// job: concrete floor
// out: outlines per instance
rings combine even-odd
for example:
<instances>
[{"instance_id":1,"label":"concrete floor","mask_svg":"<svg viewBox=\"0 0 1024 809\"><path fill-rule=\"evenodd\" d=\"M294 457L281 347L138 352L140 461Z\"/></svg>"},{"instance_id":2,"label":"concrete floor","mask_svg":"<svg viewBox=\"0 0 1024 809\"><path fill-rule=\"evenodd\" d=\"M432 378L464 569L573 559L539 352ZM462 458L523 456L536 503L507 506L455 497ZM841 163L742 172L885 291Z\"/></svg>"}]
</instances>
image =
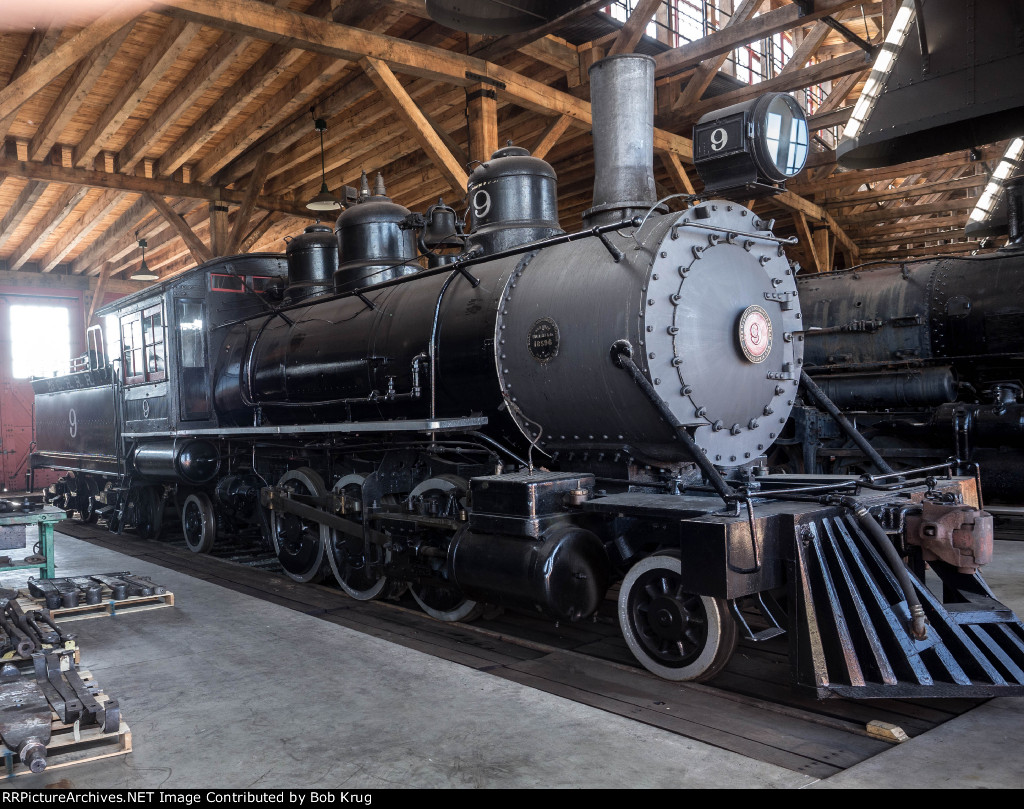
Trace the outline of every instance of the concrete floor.
<instances>
[{"instance_id":1,"label":"concrete floor","mask_svg":"<svg viewBox=\"0 0 1024 809\"><path fill-rule=\"evenodd\" d=\"M124 570L151 577L176 593L176 607L120 617L71 623L83 650L82 661L106 692L118 698L133 733L134 751L126 756L4 781L4 787L147 788L228 787L364 788L680 788L819 788L1024 787L1024 698L1000 698L824 781L732 753L417 652L59 534L56 543L58 576ZM1024 542L1000 542L988 578L996 594L1024 613ZM24 572L0 576L0 587L24 586Z\"/></svg>"}]
</instances>

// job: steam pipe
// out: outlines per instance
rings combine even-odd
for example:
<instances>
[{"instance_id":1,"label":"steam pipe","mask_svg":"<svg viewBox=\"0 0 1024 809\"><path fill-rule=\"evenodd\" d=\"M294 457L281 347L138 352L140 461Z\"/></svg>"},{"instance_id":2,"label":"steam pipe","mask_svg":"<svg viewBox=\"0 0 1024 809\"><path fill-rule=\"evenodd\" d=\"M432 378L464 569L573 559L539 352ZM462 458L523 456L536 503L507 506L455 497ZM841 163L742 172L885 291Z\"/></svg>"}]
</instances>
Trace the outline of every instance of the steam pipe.
<instances>
[{"instance_id":1,"label":"steam pipe","mask_svg":"<svg viewBox=\"0 0 1024 809\"><path fill-rule=\"evenodd\" d=\"M897 579L909 609L911 617L911 632L915 639L923 640L927 637L926 616L907 569L885 531L862 502L850 497L841 497L840 502L853 511L861 528L867 533L882 554L888 566Z\"/></svg>"}]
</instances>

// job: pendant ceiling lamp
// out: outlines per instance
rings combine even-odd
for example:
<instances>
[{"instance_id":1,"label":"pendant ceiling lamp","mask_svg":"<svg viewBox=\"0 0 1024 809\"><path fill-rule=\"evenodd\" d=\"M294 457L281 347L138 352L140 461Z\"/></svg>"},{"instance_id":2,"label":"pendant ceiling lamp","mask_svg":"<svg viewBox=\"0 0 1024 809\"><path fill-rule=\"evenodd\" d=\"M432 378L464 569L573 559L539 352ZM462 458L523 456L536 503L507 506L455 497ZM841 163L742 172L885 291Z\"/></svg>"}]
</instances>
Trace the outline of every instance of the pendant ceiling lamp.
<instances>
[{"instance_id":1,"label":"pendant ceiling lamp","mask_svg":"<svg viewBox=\"0 0 1024 809\"><path fill-rule=\"evenodd\" d=\"M159 280L159 275L152 271L147 265L145 259L145 251L148 245L146 239L140 238L137 243L142 250L142 260L141 265L137 271L130 276L130 280L141 281L152 281Z\"/></svg>"},{"instance_id":2,"label":"pendant ceiling lamp","mask_svg":"<svg viewBox=\"0 0 1024 809\"><path fill-rule=\"evenodd\" d=\"M326 181L324 152L323 133L328 128L324 118L314 118L314 126L320 137L321 164L322 170L322 185L319 193L305 204L307 209L318 212L338 210L342 207L340 201L330 194ZM314 110L310 109L311 116Z\"/></svg>"}]
</instances>

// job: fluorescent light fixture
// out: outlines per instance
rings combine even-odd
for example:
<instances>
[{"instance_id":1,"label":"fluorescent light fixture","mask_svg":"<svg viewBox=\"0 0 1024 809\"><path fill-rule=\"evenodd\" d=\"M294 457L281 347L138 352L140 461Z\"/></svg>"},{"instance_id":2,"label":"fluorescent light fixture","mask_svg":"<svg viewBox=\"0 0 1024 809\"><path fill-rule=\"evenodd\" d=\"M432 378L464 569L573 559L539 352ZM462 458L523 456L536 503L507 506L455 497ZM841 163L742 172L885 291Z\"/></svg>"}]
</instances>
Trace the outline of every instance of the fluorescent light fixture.
<instances>
[{"instance_id":1,"label":"fluorescent light fixture","mask_svg":"<svg viewBox=\"0 0 1024 809\"><path fill-rule=\"evenodd\" d=\"M904 0L884 41L880 47L864 87L843 133L843 138L850 139L858 137L865 122L871 113L902 48L916 15L914 0Z\"/></svg>"},{"instance_id":2,"label":"fluorescent light fixture","mask_svg":"<svg viewBox=\"0 0 1024 809\"><path fill-rule=\"evenodd\" d=\"M1024 150L1024 138L1017 137L1011 142L996 168L969 217L970 222L984 222L990 217L995 208L1003 189L1003 183L1018 165L1019 158Z\"/></svg>"}]
</instances>

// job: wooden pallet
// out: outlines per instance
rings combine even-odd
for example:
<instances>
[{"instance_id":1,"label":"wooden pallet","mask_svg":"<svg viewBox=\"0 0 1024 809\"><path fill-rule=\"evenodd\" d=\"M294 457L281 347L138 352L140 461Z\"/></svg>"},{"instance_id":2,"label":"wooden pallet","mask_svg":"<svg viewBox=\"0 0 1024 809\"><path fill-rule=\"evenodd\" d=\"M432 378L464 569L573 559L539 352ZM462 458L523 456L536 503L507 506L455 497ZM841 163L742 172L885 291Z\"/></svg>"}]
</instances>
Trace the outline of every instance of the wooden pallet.
<instances>
[{"instance_id":1,"label":"wooden pallet","mask_svg":"<svg viewBox=\"0 0 1024 809\"><path fill-rule=\"evenodd\" d=\"M126 722L122 718L117 732L105 734L99 726L77 728L75 724L64 724L54 711L51 723L51 738L47 748L47 771L54 770L127 754L132 751L132 734ZM11 779L21 775L32 774L28 767L21 762L16 754L0 744L0 754L3 758L3 777ZM88 684L92 682L92 674L87 671L79 671L81 678ZM100 692L96 692L95 697L102 706L110 697Z\"/></svg>"},{"instance_id":2,"label":"wooden pallet","mask_svg":"<svg viewBox=\"0 0 1024 809\"><path fill-rule=\"evenodd\" d=\"M51 609L50 613L54 619L63 622L100 617L108 617L133 612L138 612L174 606L174 594L170 592L159 595L130 597L118 600L109 597L109 590L105 588L106 596L97 604L81 604L75 607L62 607ZM19 592L19 602L23 609L45 609L45 599L33 597L24 589Z\"/></svg>"}]
</instances>

